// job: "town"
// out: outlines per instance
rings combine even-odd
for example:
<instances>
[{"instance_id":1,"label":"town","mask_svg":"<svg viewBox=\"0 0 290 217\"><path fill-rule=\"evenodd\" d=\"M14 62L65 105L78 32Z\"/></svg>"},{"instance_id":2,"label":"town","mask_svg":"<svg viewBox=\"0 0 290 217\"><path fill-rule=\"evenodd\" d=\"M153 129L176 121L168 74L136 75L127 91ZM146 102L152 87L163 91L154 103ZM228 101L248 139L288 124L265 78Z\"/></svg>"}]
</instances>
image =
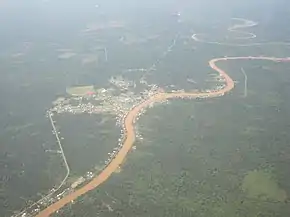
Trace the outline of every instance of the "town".
<instances>
[{"instance_id":1,"label":"town","mask_svg":"<svg viewBox=\"0 0 290 217\"><path fill-rule=\"evenodd\" d=\"M107 154L107 158L101 168L95 171L89 171L84 175L80 177L70 185L66 184L66 180L69 176L70 170L66 163L67 170L67 174L60 185L51 189L45 196L22 212L12 217L23 217L32 216L38 213L43 208L55 202L65 196L71 193L81 186L88 182L100 172L106 168L119 152L123 145L126 135L124 123L124 119L130 110L152 96L165 91L162 88L155 84L148 84L146 80L142 79L138 82L131 81L126 79L121 76L116 76L109 79L110 86L106 89L102 88L93 91L91 90L87 92L85 87L82 92L78 91L77 94L71 94L67 97L61 97L53 102L53 107L47 111L47 116L50 120L53 128L52 133L55 135L60 148L59 150L48 150L51 152L62 154L64 161L66 162L66 158L62 148L61 142L64 138L61 136L61 132L56 129L55 124L56 122L53 118L58 115L64 115L68 113L75 115L82 114L94 115L95 114L109 114L116 118L116 126L120 127L120 136L114 149ZM213 89L200 90L205 93L203 96L196 97L196 99L201 99L209 97L206 93L217 91L222 89L225 87L224 78L216 74L211 74L215 82ZM139 117L146 112L146 109L141 109L133 123L135 124ZM135 94L135 90L138 85L142 85L144 91ZM181 93L186 91L183 89L173 89L169 92L176 93ZM143 138L138 130L136 130L136 139L143 141ZM157 103L168 103L168 99ZM150 103L149 108L153 107L155 103ZM136 150L136 145L131 148ZM190 78L188 82L193 83Z\"/></svg>"}]
</instances>

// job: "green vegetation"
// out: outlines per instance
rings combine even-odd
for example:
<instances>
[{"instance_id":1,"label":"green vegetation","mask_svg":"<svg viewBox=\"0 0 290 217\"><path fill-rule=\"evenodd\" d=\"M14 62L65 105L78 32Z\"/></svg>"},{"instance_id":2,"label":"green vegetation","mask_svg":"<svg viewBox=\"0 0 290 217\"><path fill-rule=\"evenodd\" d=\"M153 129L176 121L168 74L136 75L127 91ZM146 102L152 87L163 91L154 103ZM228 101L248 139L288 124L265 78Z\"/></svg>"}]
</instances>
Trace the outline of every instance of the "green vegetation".
<instances>
[{"instance_id":1,"label":"green vegetation","mask_svg":"<svg viewBox=\"0 0 290 217\"><path fill-rule=\"evenodd\" d=\"M0 159L3 166L1 172L3 186L0 190L1 216L11 216L14 211L38 199L37 192L44 194L54 186L58 185L64 175L63 162L60 155L44 150L59 150L53 133L49 121L44 118L44 112L55 97L63 94L63 88L75 82L106 87L108 78L125 73L137 82L144 72L125 72L130 68L146 68L156 62L156 70L148 73L147 82L165 87L170 85L187 90L211 88L214 82L206 82L212 72L206 63L212 58L226 56L289 56L288 46L265 46L235 47L211 45L193 42L191 33L204 33L209 40L221 40L233 43L248 43L242 40L234 40L231 33L226 39L229 15L243 14L258 17L257 13L265 14L272 13L273 7L268 10L263 8L260 0L255 8L247 1L243 10L240 6L232 13L214 12L205 3L203 12L194 2L192 7L183 8L179 23L163 3L160 9L140 10L134 6L132 11L118 7L118 15L102 2L101 10L93 8L89 0L73 13L70 5L59 3L46 7L54 16L48 25L25 25L16 37L6 37L1 48L0 62L2 89L1 97L3 108L0 115L2 127ZM197 101L173 100L171 104L154 107L141 117L137 123L144 140L136 143L137 149L130 153L119 173L116 173L98 188L86 194L52 216L149 217L177 216L188 217L271 217L290 216L289 204L285 203L286 192L290 192L289 167L290 163L289 132L290 102L288 101L290 89L289 63L270 63L266 61L228 61L220 64L238 83L232 92L220 98ZM70 165L72 178L84 175L87 170L99 170L107 156L117 144L120 131L115 125L115 118L108 117L109 123L100 124L104 118L91 115L54 117L64 138L63 146ZM288 25L287 18L278 13L268 25L261 19L261 25L252 29L258 37L248 42L282 40L288 40L288 28L280 28ZM104 28L100 31L83 32L87 22L103 22L100 20L126 20L126 28ZM67 93L76 96L82 96L94 90L93 86L67 87ZM248 96L242 99L244 77L240 71L242 66L248 74ZM176 44L168 56L163 55L177 34ZM7 28L12 23L0 26L8 36L16 35L9 31L18 28ZM219 2L209 1L213 9L226 8ZM104 61L104 52L99 49L104 47L108 49L108 62ZM272 173L264 171L270 164L273 169ZM187 78L195 80L196 84L188 82ZM121 2L118 6L125 7L129 5ZM82 14L76 19L75 14ZM19 24L23 16L19 16Z\"/></svg>"},{"instance_id":2,"label":"green vegetation","mask_svg":"<svg viewBox=\"0 0 290 217\"><path fill-rule=\"evenodd\" d=\"M87 93L95 92L94 86L92 85L88 85L90 86L76 86L67 88L66 91L67 93L73 96L83 96L89 94Z\"/></svg>"},{"instance_id":3,"label":"green vegetation","mask_svg":"<svg viewBox=\"0 0 290 217\"><path fill-rule=\"evenodd\" d=\"M248 197L257 199L266 200L271 200L283 202L287 199L287 195L285 191L286 190L280 189L278 185L269 172L265 172L260 170L253 170L255 171L250 171L245 177L243 181L242 188L242 190L246 193Z\"/></svg>"}]
</instances>

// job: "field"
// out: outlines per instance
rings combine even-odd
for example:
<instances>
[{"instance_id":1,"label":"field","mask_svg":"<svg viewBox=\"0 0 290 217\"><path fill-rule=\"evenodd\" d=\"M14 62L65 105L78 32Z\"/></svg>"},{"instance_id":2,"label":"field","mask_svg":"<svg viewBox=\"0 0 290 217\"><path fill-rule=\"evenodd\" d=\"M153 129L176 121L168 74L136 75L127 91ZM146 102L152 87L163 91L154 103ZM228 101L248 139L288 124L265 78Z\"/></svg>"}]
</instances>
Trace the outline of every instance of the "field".
<instances>
[{"instance_id":1,"label":"field","mask_svg":"<svg viewBox=\"0 0 290 217\"><path fill-rule=\"evenodd\" d=\"M80 86L70 87L66 89L66 91L69 95L76 96L84 96L88 94L96 92L95 91L94 86L92 85L90 86Z\"/></svg>"}]
</instances>

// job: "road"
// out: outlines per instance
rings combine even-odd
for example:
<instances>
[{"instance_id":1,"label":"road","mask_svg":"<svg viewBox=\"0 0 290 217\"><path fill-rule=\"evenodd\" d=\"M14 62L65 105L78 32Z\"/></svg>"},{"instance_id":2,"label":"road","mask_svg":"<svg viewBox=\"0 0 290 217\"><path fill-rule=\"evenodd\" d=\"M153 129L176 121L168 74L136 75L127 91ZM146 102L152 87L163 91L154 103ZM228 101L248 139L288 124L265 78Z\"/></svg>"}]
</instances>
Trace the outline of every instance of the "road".
<instances>
[{"instance_id":1,"label":"road","mask_svg":"<svg viewBox=\"0 0 290 217\"><path fill-rule=\"evenodd\" d=\"M247 96L247 82L248 80L247 75L242 67L241 70L244 76L244 96L242 97L246 98Z\"/></svg>"},{"instance_id":2,"label":"road","mask_svg":"<svg viewBox=\"0 0 290 217\"><path fill-rule=\"evenodd\" d=\"M57 189L55 189L55 191L59 190L64 184L66 181L70 173L70 168L69 166L65 155L63 149L60 138L59 137L58 132L55 126L54 122L52 118L52 113L50 112L49 111L48 115L56 137L58 145L59 145L60 150L63 160L64 161L67 172L66 175L61 183Z\"/></svg>"},{"instance_id":3,"label":"road","mask_svg":"<svg viewBox=\"0 0 290 217\"><path fill-rule=\"evenodd\" d=\"M115 157L110 163L102 172L86 185L68 195L67 195L58 201L52 204L38 214L37 217L46 217L50 215L63 207L67 204L71 203L71 201L76 199L80 196L94 189L106 181L112 174L122 163L129 152L135 141L135 137L134 122L139 112L143 109L147 107L152 103L174 98L188 98L193 99L199 97L206 97L211 98L220 96L230 91L234 88L234 82L230 76L223 70L216 65L217 62L232 60L260 60L281 61L289 59L287 58L263 57L255 57L250 56L246 57L235 57L219 58L213 59L209 61L209 66L214 70L219 73L221 77L225 78L226 86L222 89L213 91L209 93L202 92L196 93L198 92L170 93L159 93L150 97L146 100L142 102L130 110L124 120L124 126L126 134L126 138L124 142L123 146Z\"/></svg>"},{"instance_id":4,"label":"road","mask_svg":"<svg viewBox=\"0 0 290 217\"><path fill-rule=\"evenodd\" d=\"M54 122L52 118L52 114L49 110L48 115L49 119L53 129L54 134L55 134L57 142L59 146L61 155L62 155L63 160L65 164L66 170L66 174L65 176L57 188L54 189L54 191L52 191L40 199L29 206L27 207L23 210L15 215L14 217L18 217L25 213L27 210L28 209L32 207L49 198L50 197L64 185L67 179L70 174L70 168L67 161L66 157L64 153L60 138L59 137L58 132L55 126Z\"/></svg>"}]
</instances>

